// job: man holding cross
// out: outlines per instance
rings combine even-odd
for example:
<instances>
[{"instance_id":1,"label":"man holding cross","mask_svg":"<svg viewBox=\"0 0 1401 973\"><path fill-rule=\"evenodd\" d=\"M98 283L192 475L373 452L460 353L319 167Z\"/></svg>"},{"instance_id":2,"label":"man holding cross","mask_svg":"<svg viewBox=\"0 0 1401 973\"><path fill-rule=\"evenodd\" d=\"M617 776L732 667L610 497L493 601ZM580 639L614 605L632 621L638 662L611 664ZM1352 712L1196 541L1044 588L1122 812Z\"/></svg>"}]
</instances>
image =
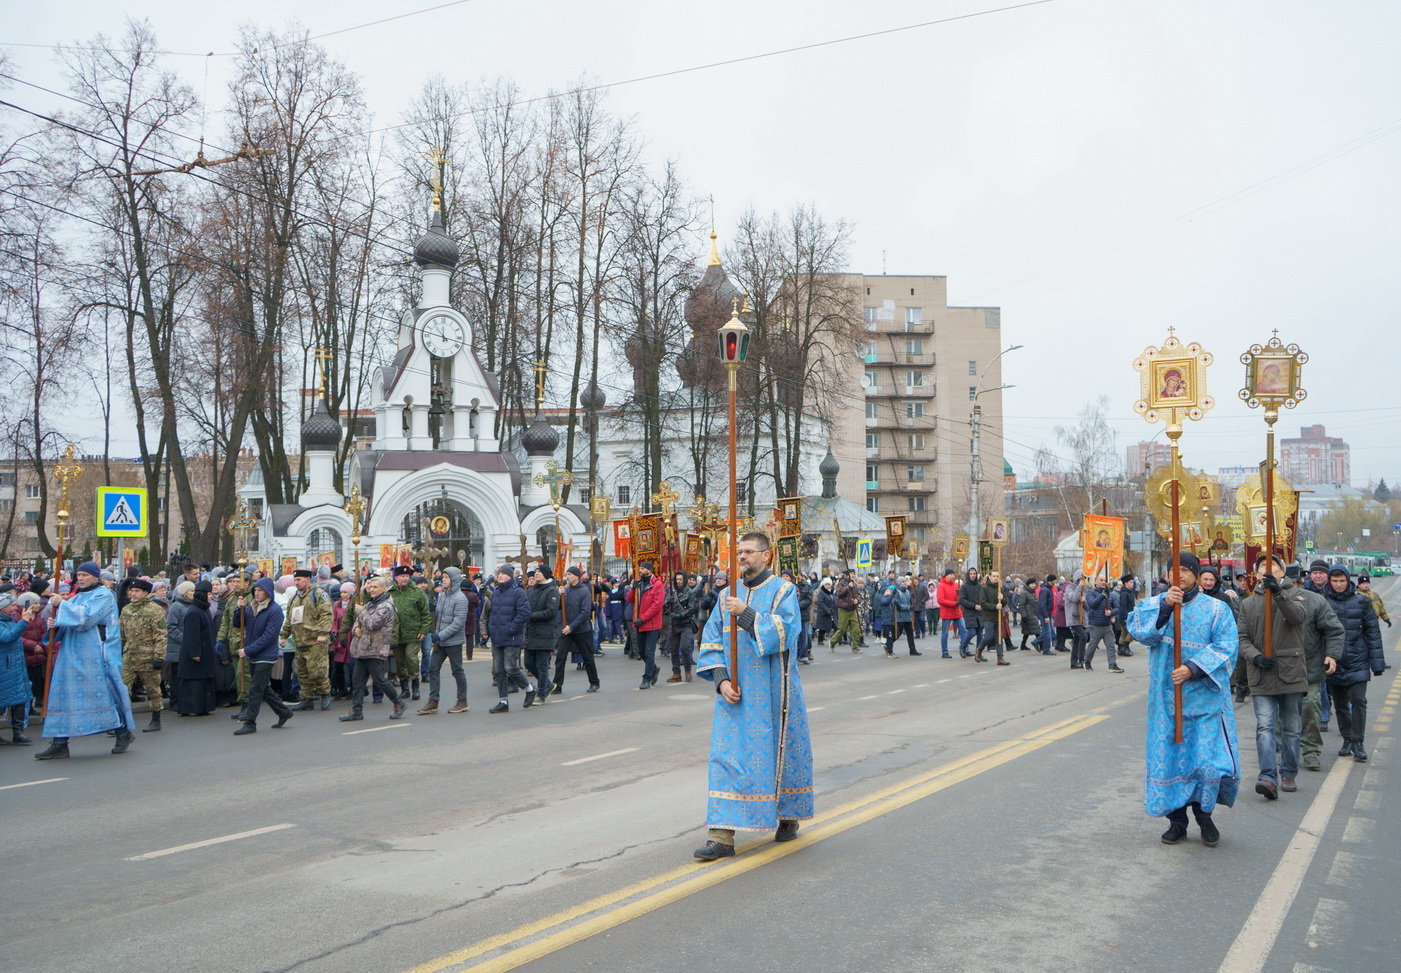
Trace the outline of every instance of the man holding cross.
<instances>
[{"instance_id":1,"label":"man holding cross","mask_svg":"<svg viewBox=\"0 0 1401 973\"><path fill-rule=\"evenodd\" d=\"M1211 815L1217 803L1231 807L1239 790L1240 768L1230 682L1238 650L1237 623L1228 603L1203 595L1196 579L1201 567L1197 556L1181 551L1170 589L1141 601L1128 618L1132 637L1148 647L1150 679L1147 710L1145 805L1148 815L1168 817L1170 828L1160 837L1164 844L1178 844L1187 834L1187 809L1191 808L1201 830L1203 843L1214 848L1220 837ZM1174 668L1174 612L1181 612L1181 665ZM1182 743L1175 742L1176 686L1181 686Z\"/></svg>"},{"instance_id":2,"label":"man holding cross","mask_svg":"<svg viewBox=\"0 0 1401 973\"><path fill-rule=\"evenodd\" d=\"M813 816L813 765L806 706L798 674L797 643L802 626L795 587L769 571L770 547L768 535L754 531L741 536L736 550L743 583L714 605L705 626L695 673L717 685L709 768L708 841L693 853L703 863L735 855L735 830L775 831L775 841L788 841L797 837L798 822ZM737 673L729 672L730 626L738 625Z\"/></svg>"}]
</instances>

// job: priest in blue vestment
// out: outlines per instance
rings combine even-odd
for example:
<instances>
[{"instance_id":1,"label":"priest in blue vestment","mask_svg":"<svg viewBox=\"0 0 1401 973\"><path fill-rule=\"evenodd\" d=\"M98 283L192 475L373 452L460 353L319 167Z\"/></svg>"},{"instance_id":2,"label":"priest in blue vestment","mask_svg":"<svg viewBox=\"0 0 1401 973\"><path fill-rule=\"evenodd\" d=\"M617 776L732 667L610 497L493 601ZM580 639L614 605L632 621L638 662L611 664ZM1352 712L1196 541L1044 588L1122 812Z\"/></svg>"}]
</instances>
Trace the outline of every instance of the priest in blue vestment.
<instances>
[{"instance_id":1,"label":"priest in blue vestment","mask_svg":"<svg viewBox=\"0 0 1401 973\"><path fill-rule=\"evenodd\" d=\"M1238 631L1234 614L1226 601L1204 596L1196 580L1201 567L1197 556L1181 551L1171 588L1140 602L1128 619L1129 634L1149 648L1145 800L1148 815L1168 817L1169 827L1160 840L1173 845L1187 836L1187 810L1191 808L1205 844L1214 847L1220 836L1211 814L1218 803L1231 807L1239 790L1240 770L1230 680L1238 652ZM1173 605L1181 605L1182 665L1173 668ZM1174 685L1182 687L1183 743L1176 744Z\"/></svg>"},{"instance_id":2,"label":"priest in blue vestment","mask_svg":"<svg viewBox=\"0 0 1401 973\"><path fill-rule=\"evenodd\" d=\"M774 831L777 842L796 839L799 821L813 816L813 763L806 707L798 674L797 646L802 624L795 586L770 572L770 541L765 533L754 532L743 534L736 549L742 581L730 596L717 601L706 622L695 673L717 685L709 768L708 841L693 854L701 862L734 856L735 831ZM729 672L730 625L738 626L737 674Z\"/></svg>"},{"instance_id":3,"label":"priest in blue vestment","mask_svg":"<svg viewBox=\"0 0 1401 973\"><path fill-rule=\"evenodd\" d=\"M50 747L34 756L43 760L69 757L69 737L102 734L115 729L118 735L112 753L124 753L133 739L133 719L128 691L121 678L122 650L115 595L101 583L99 565L88 561L77 568L75 590L66 600L58 595L52 596L54 637L59 643L43 724L43 735L51 740Z\"/></svg>"}]
</instances>

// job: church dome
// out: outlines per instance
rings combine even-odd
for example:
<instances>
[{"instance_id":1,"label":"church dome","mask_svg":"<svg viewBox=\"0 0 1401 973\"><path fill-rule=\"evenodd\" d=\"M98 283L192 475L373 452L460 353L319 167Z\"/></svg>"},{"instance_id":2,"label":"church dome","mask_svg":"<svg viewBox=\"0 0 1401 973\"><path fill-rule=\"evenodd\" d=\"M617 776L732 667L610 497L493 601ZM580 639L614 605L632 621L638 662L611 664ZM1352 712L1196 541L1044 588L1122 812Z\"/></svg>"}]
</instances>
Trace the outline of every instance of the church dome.
<instances>
[{"instance_id":1,"label":"church dome","mask_svg":"<svg viewBox=\"0 0 1401 973\"><path fill-rule=\"evenodd\" d=\"M522 435L521 444L528 456L552 456L559 444L559 436L553 426L544 420L542 416L537 416L536 420Z\"/></svg>"},{"instance_id":2,"label":"church dome","mask_svg":"<svg viewBox=\"0 0 1401 973\"><path fill-rule=\"evenodd\" d=\"M595 382L591 382L580 396L580 405L585 409L591 411L602 409L606 403L606 395Z\"/></svg>"},{"instance_id":3,"label":"church dome","mask_svg":"<svg viewBox=\"0 0 1401 973\"><path fill-rule=\"evenodd\" d=\"M302 426L301 435L301 443L304 451L313 450L335 451L340 445L342 430L339 423L329 414L322 399L318 396L315 401L312 414Z\"/></svg>"},{"instance_id":4,"label":"church dome","mask_svg":"<svg viewBox=\"0 0 1401 973\"><path fill-rule=\"evenodd\" d=\"M829 448L826 455L819 465L819 474L824 477L834 477L838 475L840 471L840 465L834 456L829 444Z\"/></svg>"},{"instance_id":5,"label":"church dome","mask_svg":"<svg viewBox=\"0 0 1401 973\"><path fill-rule=\"evenodd\" d=\"M422 268L433 267L450 271L455 268L459 260L459 250L457 244L445 231L440 211L435 210L428 230L418 241L414 249L414 261Z\"/></svg>"}]
</instances>

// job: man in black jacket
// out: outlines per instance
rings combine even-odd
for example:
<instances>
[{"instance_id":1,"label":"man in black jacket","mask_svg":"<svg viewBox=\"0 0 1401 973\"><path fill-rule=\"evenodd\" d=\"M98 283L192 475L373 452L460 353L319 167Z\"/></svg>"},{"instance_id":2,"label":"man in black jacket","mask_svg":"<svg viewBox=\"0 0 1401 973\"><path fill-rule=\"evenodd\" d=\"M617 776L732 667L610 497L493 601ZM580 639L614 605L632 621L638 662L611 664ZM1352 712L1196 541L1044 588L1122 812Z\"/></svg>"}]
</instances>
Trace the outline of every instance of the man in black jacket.
<instances>
[{"instance_id":1,"label":"man in black jacket","mask_svg":"<svg viewBox=\"0 0 1401 973\"><path fill-rule=\"evenodd\" d=\"M563 591L563 624L559 641L552 691L556 694L562 693L564 676L571 652L577 652L581 657L589 682L587 693L597 692L600 687L594 656L594 637L592 623L592 604L589 585L583 579L583 572L578 566L570 566L566 571L566 585Z\"/></svg>"},{"instance_id":2,"label":"man in black jacket","mask_svg":"<svg viewBox=\"0 0 1401 973\"><path fill-rule=\"evenodd\" d=\"M667 642L667 652L670 658L673 672L667 683L692 682L693 653L698 613L700 592L698 587L691 587L685 572L676 572L673 576L671 585L667 587L663 611L670 624Z\"/></svg>"},{"instance_id":3,"label":"man in black jacket","mask_svg":"<svg viewBox=\"0 0 1401 973\"><path fill-rule=\"evenodd\" d=\"M523 708L530 708L537 695L534 690L538 688L538 699L543 703L552 684L550 668L551 654L555 648L561 633L561 606L560 591L548 566L541 564L535 568L535 583L525 591L530 608L530 616L525 628L524 661L526 670L534 679L534 686L524 694Z\"/></svg>"},{"instance_id":4,"label":"man in black jacket","mask_svg":"<svg viewBox=\"0 0 1401 973\"><path fill-rule=\"evenodd\" d=\"M971 655L967 648L971 641L976 647L982 646L984 621L982 615L985 597L977 568L969 568L963 584L959 587L958 602L964 613L966 632L960 646L960 654L963 658ZM996 592L991 600L996 601Z\"/></svg>"}]
</instances>

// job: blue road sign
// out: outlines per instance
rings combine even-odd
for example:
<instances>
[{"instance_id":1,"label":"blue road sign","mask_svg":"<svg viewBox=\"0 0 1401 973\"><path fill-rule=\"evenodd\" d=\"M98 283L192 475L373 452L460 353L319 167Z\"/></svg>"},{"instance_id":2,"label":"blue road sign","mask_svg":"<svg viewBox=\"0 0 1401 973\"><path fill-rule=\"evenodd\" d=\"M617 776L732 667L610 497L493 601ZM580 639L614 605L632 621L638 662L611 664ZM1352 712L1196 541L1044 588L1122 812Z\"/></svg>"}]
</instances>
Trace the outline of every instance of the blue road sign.
<instances>
[{"instance_id":1,"label":"blue road sign","mask_svg":"<svg viewBox=\"0 0 1401 973\"><path fill-rule=\"evenodd\" d=\"M141 537L147 533L147 491L143 488L98 487L97 492L97 535L105 537Z\"/></svg>"}]
</instances>

